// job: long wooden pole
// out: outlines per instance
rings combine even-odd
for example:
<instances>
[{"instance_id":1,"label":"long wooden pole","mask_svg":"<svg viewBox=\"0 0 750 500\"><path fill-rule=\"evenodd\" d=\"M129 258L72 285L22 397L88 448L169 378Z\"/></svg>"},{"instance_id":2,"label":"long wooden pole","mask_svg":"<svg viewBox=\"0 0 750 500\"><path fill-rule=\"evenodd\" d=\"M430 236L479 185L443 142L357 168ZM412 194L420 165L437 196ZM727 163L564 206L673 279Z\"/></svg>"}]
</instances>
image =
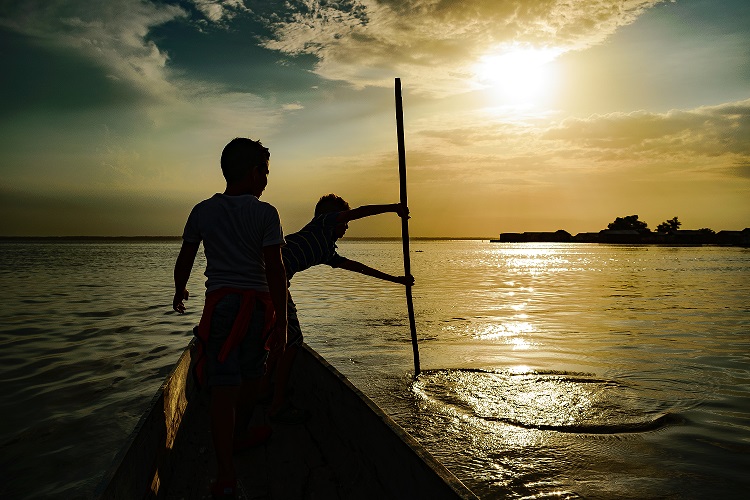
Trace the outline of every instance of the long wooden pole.
<instances>
[{"instance_id":1,"label":"long wooden pole","mask_svg":"<svg viewBox=\"0 0 750 500\"><path fill-rule=\"evenodd\" d=\"M403 111L401 91L401 83L400 78L395 78L395 96L399 165L400 191L400 203L407 208L406 168L404 138ZM412 289L411 285L406 285L406 297L414 359L415 377L419 375L420 371L420 365L412 293ZM411 275L410 266L408 220L406 217L402 219L402 235L404 266L404 272L406 276Z\"/></svg>"}]
</instances>

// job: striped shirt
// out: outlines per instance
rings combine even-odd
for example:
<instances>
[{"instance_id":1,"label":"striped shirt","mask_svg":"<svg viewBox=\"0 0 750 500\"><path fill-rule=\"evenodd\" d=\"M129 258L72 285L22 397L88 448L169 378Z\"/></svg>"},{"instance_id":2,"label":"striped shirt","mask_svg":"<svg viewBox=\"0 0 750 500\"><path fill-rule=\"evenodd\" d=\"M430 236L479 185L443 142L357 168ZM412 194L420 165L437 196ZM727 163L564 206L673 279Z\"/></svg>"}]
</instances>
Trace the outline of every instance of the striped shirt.
<instances>
[{"instance_id":1,"label":"striped shirt","mask_svg":"<svg viewBox=\"0 0 750 500\"><path fill-rule=\"evenodd\" d=\"M334 268L339 267L345 258L337 254L335 243L336 239L335 232L339 211L315 216L308 224L299 231L285 237L286 245L282 247L282 256L288 280L296 273L318 264L326 264Z\"/></svg>"}]
</instances>

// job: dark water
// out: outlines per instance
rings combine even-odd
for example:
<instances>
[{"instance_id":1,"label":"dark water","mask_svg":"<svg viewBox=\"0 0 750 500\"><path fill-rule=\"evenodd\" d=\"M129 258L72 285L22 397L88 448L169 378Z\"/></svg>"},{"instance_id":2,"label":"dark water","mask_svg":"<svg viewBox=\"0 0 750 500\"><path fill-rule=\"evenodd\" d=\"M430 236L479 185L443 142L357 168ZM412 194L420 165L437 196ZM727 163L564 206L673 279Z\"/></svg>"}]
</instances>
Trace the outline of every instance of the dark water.
<instances>
[{"instance_id":1,"label":"dark water","mask_svg":"<svg viewBox=\"0 0 750 500\"><path fill-rule=\"evenodd\" d=\"M483 498L746 498L750 465L750 251L742 248L499 244L476 241L414 241L411 267L417 279L414 295L423 372L415 382L403 290L391 284L320 266L294 277L292 288L308 343L339 368ZM3 425L0 429L0 498L87 498L188 341L202 307L202 262L196 266L189 286L196 295L184 317L171 313L172 266L180 242L118 242L14 243L0 243L0 384ZM399 242L341 242L340 253L396 275L401 271Z\"/></svg>"}]
</instances>

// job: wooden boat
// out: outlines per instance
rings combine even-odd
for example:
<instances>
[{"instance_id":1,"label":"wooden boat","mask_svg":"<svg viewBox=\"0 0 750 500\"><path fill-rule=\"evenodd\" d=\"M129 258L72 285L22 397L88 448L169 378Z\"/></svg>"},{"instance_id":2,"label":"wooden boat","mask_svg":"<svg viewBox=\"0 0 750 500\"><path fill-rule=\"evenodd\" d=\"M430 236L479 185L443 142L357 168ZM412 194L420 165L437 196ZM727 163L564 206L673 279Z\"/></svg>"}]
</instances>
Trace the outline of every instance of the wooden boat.
<instances>
[{"instance_id":1,"label":"wooden boat","mask_svg":"<svg viewBox=\"0 0 750 500\"><path fill-rule=\"evenodd\" d=\"M304 425L273 425L273 434L266 444L234 454L239 476L240 498L284 500L309 499L476 499L475 495L411 436L309 346L304 345L296 358L291 383L294 404L311 411L311 419ZM208 426L207 400L204 393L198 390L191 377L194 343L191 343L179 359L97 489L96 497L104 500L153 498L196 499L210 498L208 486L215 473L215 464Z\"/></svg>"}]
</instances>

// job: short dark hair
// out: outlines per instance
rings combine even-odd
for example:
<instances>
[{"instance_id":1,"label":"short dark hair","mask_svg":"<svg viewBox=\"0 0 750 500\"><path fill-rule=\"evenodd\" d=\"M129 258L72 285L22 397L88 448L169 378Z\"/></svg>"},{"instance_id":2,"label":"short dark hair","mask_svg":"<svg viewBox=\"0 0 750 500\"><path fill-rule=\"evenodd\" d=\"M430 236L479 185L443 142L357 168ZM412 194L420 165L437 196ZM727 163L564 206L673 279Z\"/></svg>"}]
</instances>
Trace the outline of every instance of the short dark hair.
<instances>
[{"instance_id":1,"label":"short dark hair","mask_svg":"<svg viewBox=\"0 0 750 500\"><path fill-rule=\"evenodd\" d=\"M315 216L327 213L344 211L350 209L349 204L341 197L331 193L321 197L317 203L315 209Z\"/></svg>"},{"instance_id":2,"label":"short dark hair","mask_svg":"<svg viewBox=\"0 0 750 500\"><path fill-rule=\"evenodd\" d=\"M259 142L246 138L235 138L224 147L220 160L222 172L227 182L235 182L240 180L246 176L252 169L263 166L267 166L270 158L270 151Z\"/></svg>"}]
</instances>

